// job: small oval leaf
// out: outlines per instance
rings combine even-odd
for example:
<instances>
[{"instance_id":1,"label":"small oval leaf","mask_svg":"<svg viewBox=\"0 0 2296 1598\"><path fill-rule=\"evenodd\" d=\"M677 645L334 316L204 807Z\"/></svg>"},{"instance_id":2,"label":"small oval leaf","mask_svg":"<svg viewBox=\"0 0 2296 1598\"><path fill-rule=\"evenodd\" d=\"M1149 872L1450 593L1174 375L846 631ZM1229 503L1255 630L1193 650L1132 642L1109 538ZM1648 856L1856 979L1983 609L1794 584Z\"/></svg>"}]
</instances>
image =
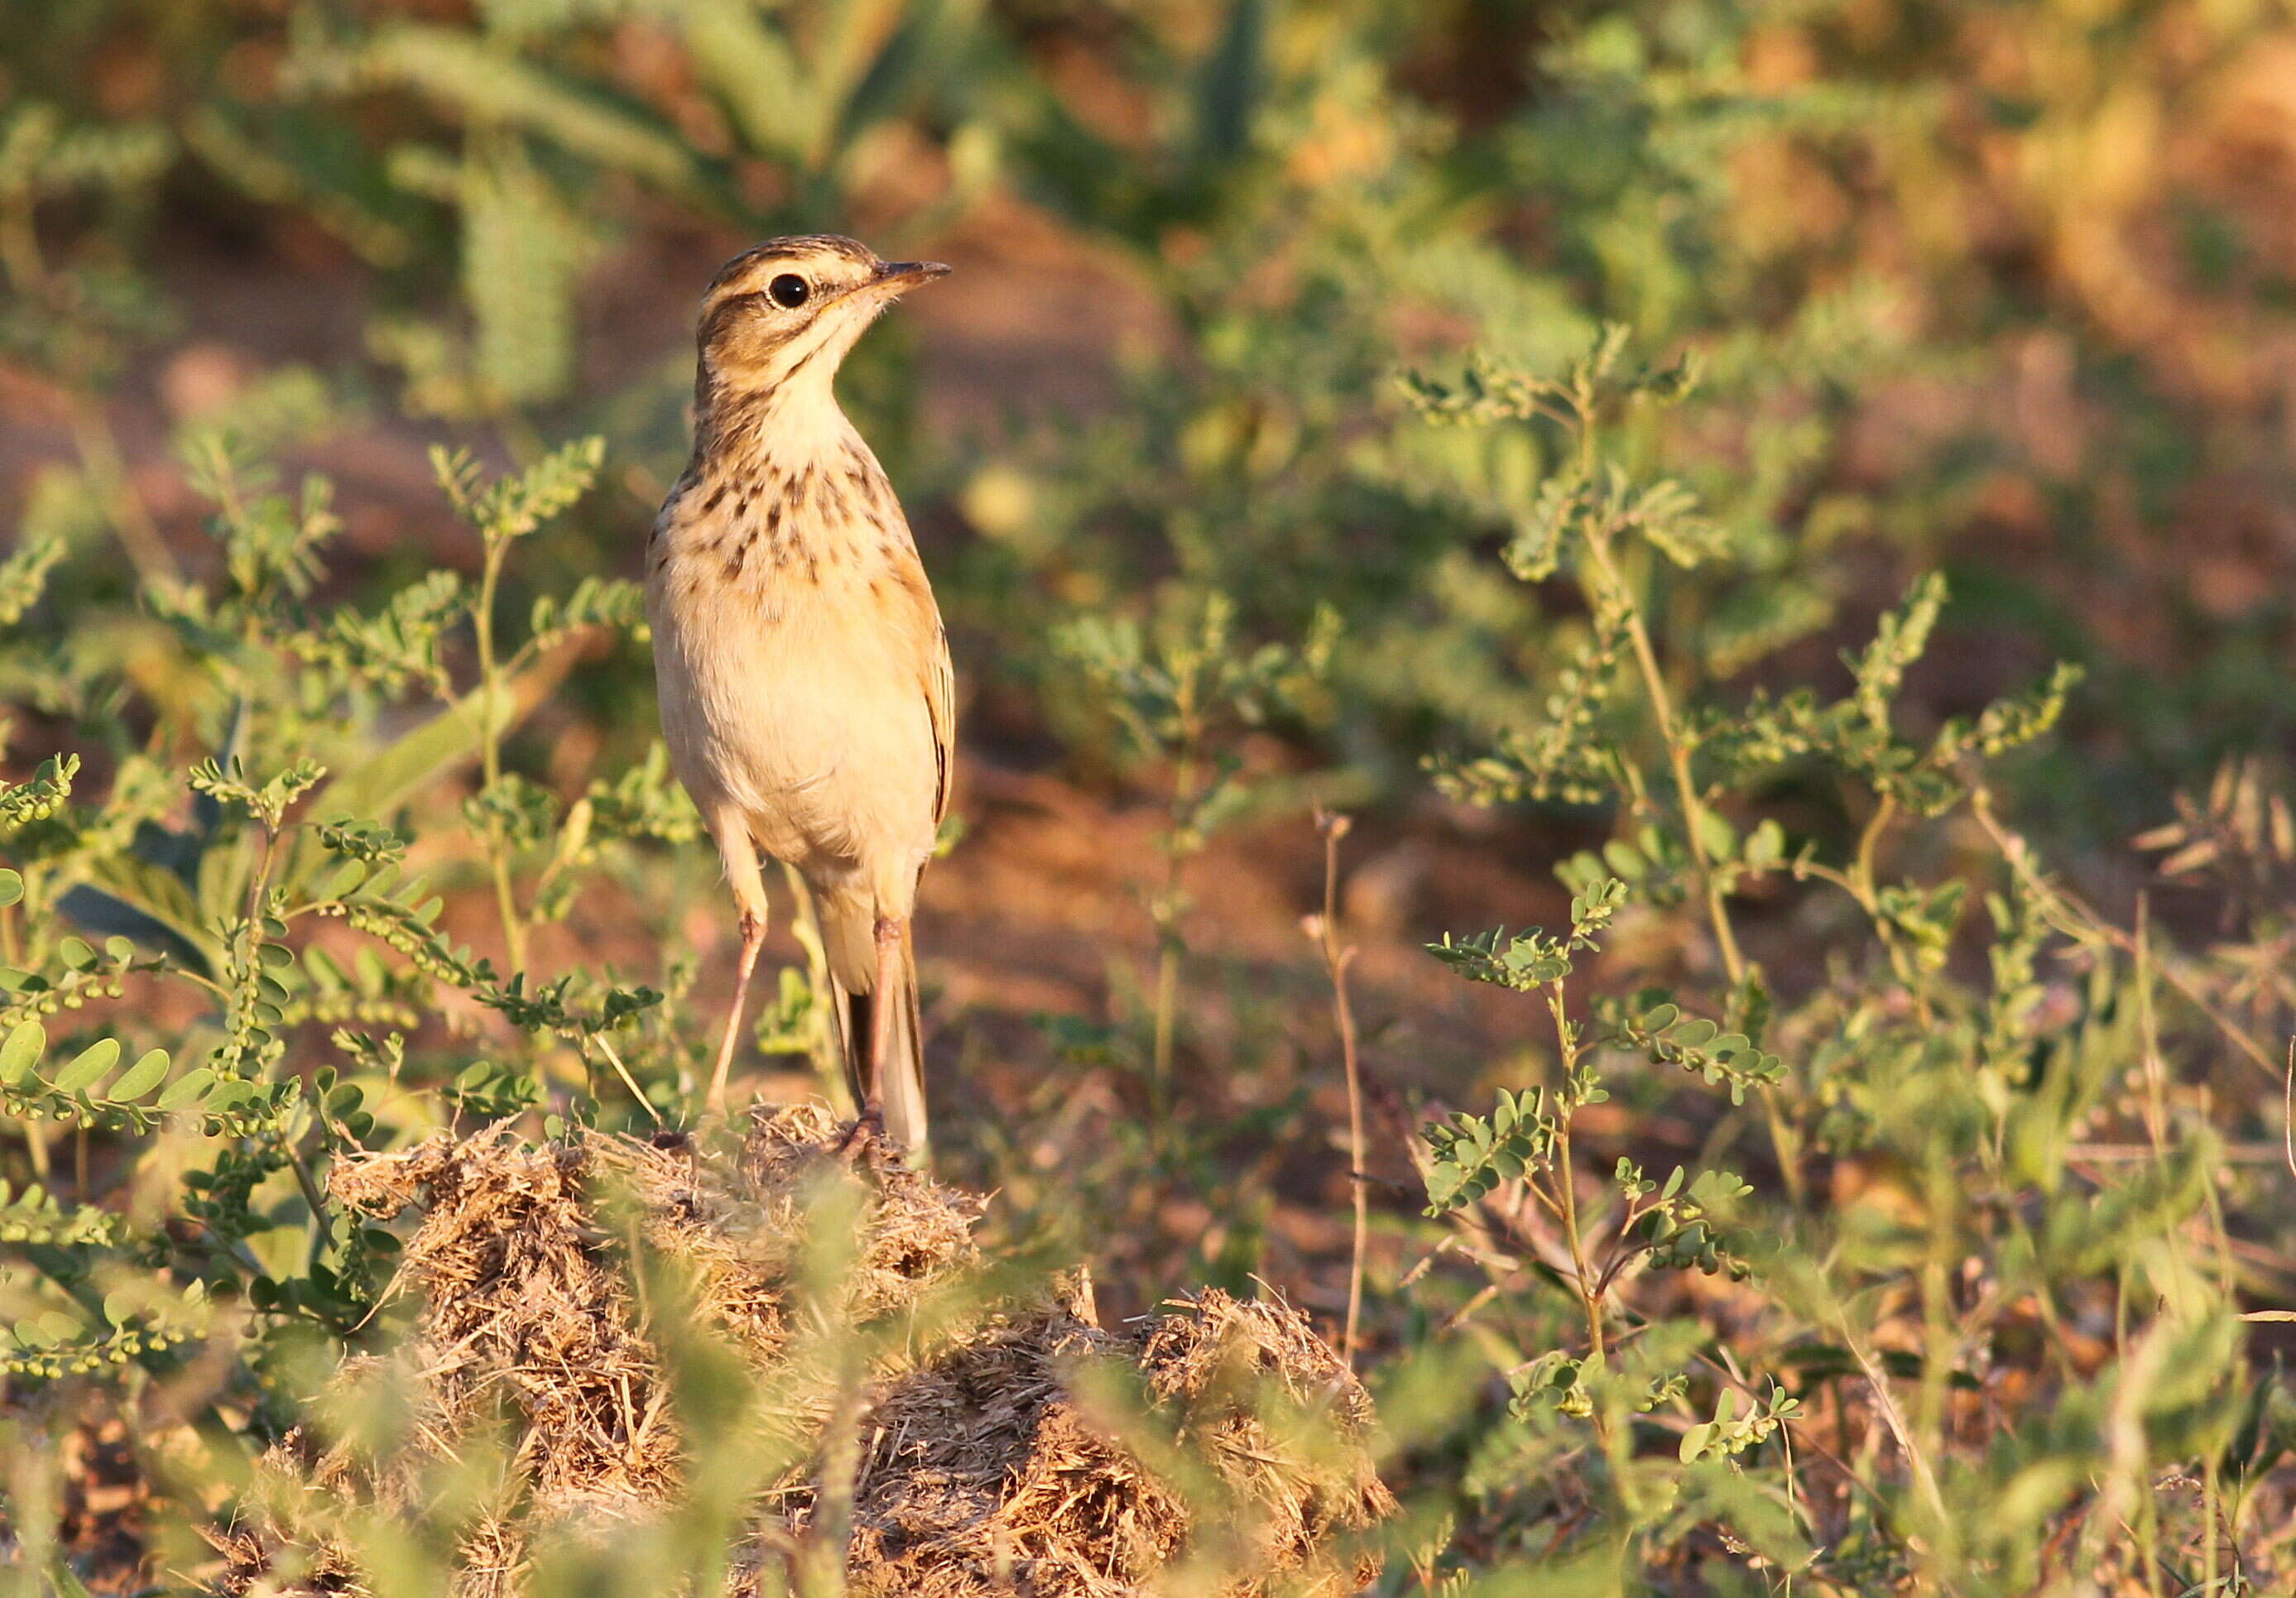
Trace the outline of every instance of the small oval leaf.
<instances>
[{"instance_id":1,"label":"small oval leaf","mask_svg":"<svg viewBox=\"0 0 2296 1598\"><path fill-rule=\"evenodd\" d=\"M116 1038L104 1038L91 1045L68 1062L53 1079L53 1086L57 1091L67 1093L78 1093L89 1087L116 1066L121 1053L121 1045Z\"/></svg>"},{"instance_id":2,"label":"small oval leaf","mask_svg":"<svg viewBox=\"0 0 2296 1598\"><path fill-rule=\"evenodd\" d=\"M111 1085L106 1096L116 1101L131 1101L139 1099L158 1086L166 1078L170 1063L168 1053L165 1049L154 1048L145 1053L116 1081Z\"/></svg>"},{"instance_id":3,"label":"small oval leaf","mask_svg":"<svg viewBox=\"0 0 2296 1598\"><path fill-rule=\"evenodd\" d=\"M12 1029L4 1044L0 1044L0 1083L12 1084L21 1079L44 1053L46 1045L45 1028L37 1021L25 1020Z\"/></svg>"},{"instance_id":4,"label":"small oval leaf","mask_svg":"<svg viewBox=\"0 0 2296 1598\"><path fill-rule=\"evenodd\" d=\"M158 1108L170 1110L199 1102L214 1086L217 1079L212 1068L200 1067L187 1073L166 1088L156 1102Z\"/></svg>"}]
</instances>

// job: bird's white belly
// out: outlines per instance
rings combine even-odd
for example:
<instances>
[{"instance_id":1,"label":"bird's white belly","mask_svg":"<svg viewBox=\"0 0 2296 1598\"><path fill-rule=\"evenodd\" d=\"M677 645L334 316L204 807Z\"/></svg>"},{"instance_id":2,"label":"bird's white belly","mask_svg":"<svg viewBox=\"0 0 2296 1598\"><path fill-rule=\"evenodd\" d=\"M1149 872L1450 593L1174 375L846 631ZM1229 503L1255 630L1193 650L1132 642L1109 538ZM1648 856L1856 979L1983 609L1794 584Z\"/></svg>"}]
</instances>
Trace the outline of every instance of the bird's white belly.
<instances>
[{"instance_id":1,"label":"bird's white belly","mask_svg":"<svg viewBox=\"0 0 2296 1598\"><path fill-rule=\"evenodd\" d=\"M759 848L824 882L854 873L890 887L913 877L932 846L937 760L928 705L914 667L899 658L857 595L832 586L782 588L777 614L763 603L732 602L723 591L691 604L680 562L672 558L650 597L665 737L675 769L706 814L723 805L740 812Z\"/></svg>"}]
</instances>

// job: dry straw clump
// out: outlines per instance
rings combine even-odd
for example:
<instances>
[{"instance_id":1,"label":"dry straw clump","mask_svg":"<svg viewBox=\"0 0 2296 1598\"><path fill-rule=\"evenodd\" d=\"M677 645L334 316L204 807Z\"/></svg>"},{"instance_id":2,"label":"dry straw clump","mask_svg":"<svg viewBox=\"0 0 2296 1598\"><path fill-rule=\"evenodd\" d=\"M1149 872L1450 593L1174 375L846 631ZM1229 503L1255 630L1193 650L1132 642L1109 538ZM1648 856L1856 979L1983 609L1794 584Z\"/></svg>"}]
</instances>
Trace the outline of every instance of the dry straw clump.
<instances>
[{"instance_id":1,"label":"dry straw clump","mask_svg":"<svg viewBox=\"0 0 2296 1598\"><path fill-rule=\"evenodd\" d=\"M873 1412L873 1443L858 1480L849 1581L869 1598L963 1598L1010 1592L1054 1598L1111 1598L1144 1587L1193 1594L1291 1594L1332 1595L1352 1592L1376 1575L1376 1561L1347 1552L1348 1534L1369 1528L1394 1506L1362 1446L1371 1422L1369 1397L1342 1361L1288 1305L1242 1301L1215 1289L1172 1305L1137 1338L1114 1339L1066 1307L1051 1307L992 1328L889 1386Z\"/></svg>"},{"instance_id":2,"label":"dry straw clump","mask_svg":"<svg viewBox=\"0 0 2296 1598\"><path fill-rule=\"evenodd\" d=\"M224 1591L365 1592L355 1528L362 1512L448 1528L459 1598L520 1593L535 1533L652 1520L677 1500L688 1461L645 1283L672 1279L632 1261L670 1266L690 1320L715 1330L773 1401L757 1406L759 1455L789 1462L766 1481L729 1591L767 1593L831 1524L849 1524L845 1581L857 1594L1096 1598L1136 1592L1343 1594L1375 1568L1343 1545L1393 1507L1365 1453L1370 1401L1348 1368L1291 1307L1205 1292L1121 1338L1094 1324L1087 1294L992 1302L964 1295L980 1264L971 1233L981 1203L865 1149L850 1162L838 1153L847 1127L817 1103L758 1114L734 1154L594 1134L535 1146L505 1126L343 1163L331 1177L336 1196L374 1218L419 1214L391 1292L416 1299L412 1336L392 1357L351 1360L332 1383L351 1421L327 1446L299 1433L266 1455L245 1523L226 1539ZM840 1337L868 1352L857 1401L823 1351ZM834 1216L839 1267L822 1297L820 1217Z\"/></svg>"}]
</instances>

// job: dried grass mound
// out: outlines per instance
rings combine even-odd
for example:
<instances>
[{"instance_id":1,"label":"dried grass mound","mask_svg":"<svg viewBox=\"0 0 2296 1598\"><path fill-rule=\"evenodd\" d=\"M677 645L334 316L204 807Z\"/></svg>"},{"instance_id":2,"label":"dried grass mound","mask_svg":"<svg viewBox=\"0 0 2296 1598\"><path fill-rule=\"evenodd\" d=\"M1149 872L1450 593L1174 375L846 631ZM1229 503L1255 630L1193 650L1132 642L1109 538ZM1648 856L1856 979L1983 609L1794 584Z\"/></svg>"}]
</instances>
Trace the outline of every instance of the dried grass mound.
<instances>
[{"instance_id":1,"label":"dried grass mound","mask_svg":"<svg viewBox=\"0 0 2296 1598\"><path fill-rule=\"evenodd\" d=\"M1181 1418L1177 1446L1207 1458L1247 1518L1254 1558L1281 1571L1310 1568L1332 1539L1368 1527L1395 1510L1396 1502L1374 1469L1365 1446L1374 1418L1370 1396L1348 1365L1299 1312L1280 1302L1240 1300L1215 1288L1184 1304L1187 1314L1163 1316L1151 1329L1138 1359L1151 1392ZM1350 1591L1376 1575L1375 1564L1345 1571L1345 1582L1319 1590ZM1318 1590L1287 1583L1287 1592Z\"/></svg>"},{"instance_id":2,"label":"dried grass mound","mask_svg":"<svg viewBox=\"0 0 2296 1598\"><path fill-rule=\"evenodd\" d=\"M550 1526L611 1536L614 1524L654 1519L677 1498L685 1458L645 1307L633 1300L631 1257L650 1252L678 1266L697 1315L717 1327L783 1402L774 1424L794 1462L728 1591L755 1593L771 1545L775 1567L813 1538L824 1459L836 1395L820 1356L824 1311L800 1291L824 1183L844 1184L852 1235L832 1326L891 1325L900 1335L873 1341L869 1409L859 1420L846 1569L857 1594L1107 1598L1185 1569L1187 1592L1342 1594L1370 1574L1332 1547L1392 1507L1364 1451L1370 1401L1346 1366L1294 1310L1209 1292L1125 1339L1101 1331L1085 1298L988 1307L931 1325L903 1317L939 1285L967 1281L980 1203L870 1151L849 1167L837 1151L847 1128L817 1103L758 1116L737 1155L597 1135L537 1147L504 1127L342 1164L331 1177L337 1196L372 1217L419 1214L391 1291L418 1300L412 1337L391 1359L348 1361L332 1390L396 1387L395 1450L291 1438L270 1454L248 1521L225 1539L226 1591L364 1592L340 1532L348 1505L456 1519L457 1598L517 1593L532 1536ZM474 1443L506 1437L507 1458ZM494 1461L474 1477L463 1456Z\"/></svg>"},{"instance_id":3,"label":"dried grass mound","mask_svg":"<svg viewBox=\"0 0 2296 1598\"><path fill-rule=\"evenodd\" d=\"M594 1133L562 1144L529 1144L508 1125L339 1164L329 1177L335 1197L376 1220L420 1213L390 1292L419 1299L414 1335L391 1359L348 1361L332 1389L349 1411L360 1395L388 1388L416 1440L375 1466L372 1449L344 1442L321 1452L300 1432L270 1452L254 1522L225 1540L226 1594L250 1590L283 1549L295 1551L306 1591L358 1592L348 1561L312 1511L312 1490L406 1514L431 1504L441 1476L479 1439L508 1432L515 1450L460 1544L463 1598L513 1590L521 1538L504 1519L512 1511L530 1525L646 1517L677 1493L682 1445L668 1418L660 1353L631 1295L628 1265L634 1242L685 1268L701 1315L734 1339L762 1370L784 1350L809 1199L848 1169L837 1149L845 1128L824 1106L807 1103L756 1119L737 1159ZM869 1151L853 1171L865 1192L840 1309L856 1325L894 1315L978 1259L971 1232L980 1204ZM792 1418L818 1430L827 1395Z\"/></svg>"},{"instance_id":4,"label":"dried grass mound","mask_svg":"<svg viewBox=\"0 0 2296 1598\"><path fill-rule=\"evenodd\" d=\"M1118 1340L1062 1307L997 1329L890 1386L873 1413L874 1442L858 1480L849 1571L852 1592L873 1598L979 1598L1014 1593L1031 1598L1117 1598L1162 1575L1165 1590L1243 1596L1270 1591L1336 1598L1372 1580L1377 1561L1345 1551L1346 1534L1368 1528L1395 1507L1363 1446L1372 1420L1370 1397L1342 1361L1288 1305L1242 1302L1214 1289L1152 1321L1141 1338ZM1128 1405L1113 1388L1134 1389L1146 1405Z\"/></svg>"},{"instance_id":5,"label":"dried grass mound","mask_svg":"<svg viewBox=\"0 0 2296 1598\"><path fill-rule=\"evenodd\" d=\"M1097 1594L1124 1593L1170 1555L1185 1533L1186 1516L1179 1501L1101 1429L1085 1423L1069 1383L1087 1361L1124 1356L1118 1340L1065 1309L1054 1308L996 1330L891 1385L873 1412L871 1444L856 1484L854 1529L849 1568L854 1592L873 1598L949 1598L973 1594Z\"/></svg>"},{"instance_id":6,"label":"dried grass mound","mask_svg":"<svg viewBox=\"0 0 2296 1598\"><path fill-rule=\"evenodd\" d=\"M825 1107L807 1103L758 1120L735 1163L616 1135L587 1135L568 1146L532 1146L501 1125L459 1142L437 1137L412 1150L343 1163L330 1178L336 1197L376 1219L422 1210L392 1291L417 1292L423 1397L439 1414L448 1441L506 1395L524 1431L518 1467L546 1512L604 1502L655 1503L676 1486L676 1438L660 1423L659 1356L631 1303L623 1240L631 1223L646 1247L692 1269L701 1313L770 1361L790 1337L784 1312L804 1237L803 1212L815 1182L828 1173L842 1128ZM899 1312L932 1283L977 1259L970 1233L978 1203L871 1152L863 1169L870 1193L841 1307L857 1324Z\"/></svg>"}]
</instances>

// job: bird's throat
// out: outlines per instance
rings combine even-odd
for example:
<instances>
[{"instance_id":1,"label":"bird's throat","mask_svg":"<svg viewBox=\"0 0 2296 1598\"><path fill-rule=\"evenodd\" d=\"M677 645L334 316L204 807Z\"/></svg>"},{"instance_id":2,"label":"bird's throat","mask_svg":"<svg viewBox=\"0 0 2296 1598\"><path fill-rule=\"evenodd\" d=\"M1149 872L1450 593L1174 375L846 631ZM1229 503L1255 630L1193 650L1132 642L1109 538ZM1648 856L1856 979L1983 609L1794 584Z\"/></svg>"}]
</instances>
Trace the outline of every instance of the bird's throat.
<instances>
[{"instance_id":1,"label":"bird's throat","mask_svg":"<svg viewBox=\"0 0 2296 1598\"><path fill-rule=\"evenodd\" d=\"M808 382L801 375L770 389L708 394L697 419L695 452L666 510L663 523L672 547L662 553L717 563L721 579L735 584L793 579L818 583L873 573L909 545L906 524L880 464L837 405L826 381Z\"/></svg>"}]
</instances>

